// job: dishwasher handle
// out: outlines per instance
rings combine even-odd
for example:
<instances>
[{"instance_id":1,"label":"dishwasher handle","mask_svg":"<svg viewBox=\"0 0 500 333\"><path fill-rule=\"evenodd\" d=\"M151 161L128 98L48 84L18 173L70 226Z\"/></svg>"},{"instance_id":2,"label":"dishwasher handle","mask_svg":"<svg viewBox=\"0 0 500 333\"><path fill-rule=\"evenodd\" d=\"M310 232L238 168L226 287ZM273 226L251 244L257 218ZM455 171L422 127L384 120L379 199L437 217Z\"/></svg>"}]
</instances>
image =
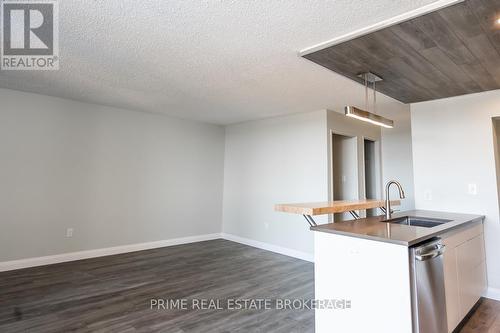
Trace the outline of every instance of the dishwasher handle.
<instances>
[{"instance_id":1,"label":"dishwasher handle","mask_svg":"<svg viewBox=\"0 0 500 333\"><path fill-rule=\"evenodd\" d=\"M445 252L445 245L441 244L437 244L431 251L423 253L420 253L415 255L415 259L419 261L424 261L432 259L437 257L441 255Z\"/></svg>"}]
</instances>

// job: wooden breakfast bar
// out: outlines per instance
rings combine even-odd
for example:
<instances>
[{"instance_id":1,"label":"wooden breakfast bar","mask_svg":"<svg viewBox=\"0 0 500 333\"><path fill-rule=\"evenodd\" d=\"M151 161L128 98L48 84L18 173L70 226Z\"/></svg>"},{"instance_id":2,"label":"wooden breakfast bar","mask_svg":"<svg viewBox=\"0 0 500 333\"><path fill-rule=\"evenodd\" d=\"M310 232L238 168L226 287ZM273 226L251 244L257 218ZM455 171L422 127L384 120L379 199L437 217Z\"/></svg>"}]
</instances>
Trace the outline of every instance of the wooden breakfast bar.
<instances>
[{"instance_id":1,"label":"wooden breakfast bar","mask_svg":"<svg viewBox=\"0 0 500 333\"><path fill-rule=\"evenodd\" d=\"M275 205L275 211L303 215L307 222L312 227L317 225L312 216L321 215L339 213L349 212L356 220L360 218L359 214L355 211L377 208L381 209L385 214L385 200L369 199L364 200L341 200L325 202L302 203L284 204L279 204ZM391 200L391 206L401 205L399 200Z\"/></svg>"}]
</instances>

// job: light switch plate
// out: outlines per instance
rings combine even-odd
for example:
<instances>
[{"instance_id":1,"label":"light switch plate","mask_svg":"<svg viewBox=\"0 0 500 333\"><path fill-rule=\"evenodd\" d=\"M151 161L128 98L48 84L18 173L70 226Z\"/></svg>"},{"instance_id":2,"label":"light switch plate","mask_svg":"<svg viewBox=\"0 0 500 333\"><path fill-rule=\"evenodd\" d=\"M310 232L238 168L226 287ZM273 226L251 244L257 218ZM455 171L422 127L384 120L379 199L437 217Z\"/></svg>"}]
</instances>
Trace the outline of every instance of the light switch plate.
<instances>
[{"instance_id":1,"label":"light switch plate","mask_svg":"<svg viewBox=\"0 0 500 333\"><path fill-rule=\"evenodd\" d=\"M468 193L471 195L477 195L477 184L475 183L469 183L468 186Z\"/></svg>"},{"instance_id":2,"label":"light switch plate","mask_svg":"<svg viewBox=\"0 0 500 333\"><path fill-rule=\"evenodd\" d=\"M432 199L432 190L428 189L429 190L425 190L424 193L424 200L429 201L433 200Z\"/></svg>"}]
</instances>

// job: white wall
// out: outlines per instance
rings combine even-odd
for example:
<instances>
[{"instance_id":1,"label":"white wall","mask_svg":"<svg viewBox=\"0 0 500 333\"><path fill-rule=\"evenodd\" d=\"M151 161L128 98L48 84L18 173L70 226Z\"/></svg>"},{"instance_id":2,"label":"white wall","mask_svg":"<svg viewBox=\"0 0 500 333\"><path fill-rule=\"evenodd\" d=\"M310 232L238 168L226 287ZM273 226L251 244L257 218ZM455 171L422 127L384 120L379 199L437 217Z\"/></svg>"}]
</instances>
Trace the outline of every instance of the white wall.
<instances>
[{"instance_id":1,"label":"white wall","mask_svg":"<svg viewBox=\"0 0 500 333\"><path fill-rule=\"evenodd\" d=\"M327 123L329 139L329 146L328 150L329 158L329 180L330 191L329 200L340 200L342 197L337 196L338 188L338 184L342 185L335 173L339 168L335 161L339 159L335 151L335 142L331 139L337 135L342 135L351 138L348 142L352 145L349 150L355 154L349 157L350 162L346 164L344 169L350 172L341 171L340 177L345 176L345 184L350 190L343 199L365 199L365 176L364 153L364 139L367 138L377 142L376 155L376 159L375 163L376 167L375 174L377 178L375 181L379 184L377 188L378 192L377 196L381 196L381 169L380 154L381 132L380 127L376 126L348 117L341 113L329 110L327 112ZM348 213L342 214L335 214L335 221L349 220L353 217ZM357 211L362 216L364 216L364 211ZM333 155L331 150L333 145Z\"/></svg>"},{"instance_id":2,"label":"white wall","mask_svg":"<svg viewBox=\"0 0 500 333\"><path fill-rule=\"evenodd\" d=\"M357 191L355 191L351 194L357 194L351 199L362 199L365 197L364 176L364 138L368 138L372 140L380 143L381 139L381 134L380 127L374 126L364 122L352 118L346 117L344 114L329 110L327 111L328 145L329 160L330 194L329 199L334 199L334 182L332 182L332 172L331 164L335 161L335 156L331 156L331 149L332 141L330 135L334 134L338 134L350 137L353 137L356 142L357 148L356 169L351 176L357 176L356 180L350 180L358 186ZM380 174L380 168L376 171ZM380 154L380 149L377 150Z\"/></svg>"},{"instance_id":3,"label":"white wall","mask_svg":"<svg viewBox=\"0 0 500 333\"><path fill-rule=\"evenodd\" d=\"M79 103L45 96L0 89L0 261L56 254L68 252L220 232L222 220L222 202L224 135L223 127L176 119L165 116ZM67 227L74 228L74 238L65 238Z\"/></svg>"},{"instance_id":4,"label":"white wall","mask_svg":"<svg viewBox=\"0 0 500 333\"><path fill-rule=\"evenodd\" d=\"M394 120L395 127L391 129L382 128L361 122L357 120L345 117L342 113L332 111L328 111L328 130L336 133L353 136L363 136L377 142L376 150L380 152L381 160L381 170L377 170L377 174L381 174L381 179L376 181L381 185L377 196L382 198L384 196L383 185L392 180L398 180L402 185L405 191L406 197L396 209L403 210L407 210L414 209L415 205L414 198L414 183L413 174L411 124L410 109L408 105L395 102L385 104L383 109L379 108L378 113L390 119ZM359 163L359 174L362 175L359 189L360 197L364 198L364 190L363 186L364 178L364 163ZM362 161L363 156L364 144L362 137L359 137L358 143L359 161ZM398 198L398 192L396 188L392 188L391 193L391 198ZM359 107L366 108L364 105Z\"/></svg>"},{"instance_id":5,"label":"white wall","mask_svg":"<svg viewBox=\"0 0 500 333\"><path fill-rule=\"evenodd\" d=\"M494 150L494 138L491 117L500 116L500 90L487 92L415 104L411 106L416 208L435 210L482 214L486 215L485 235L488 275L490 291L500 297L500 261L498 257L500 253L500 228ZM471 182L477 184L477 196L468 194L468 186ZM426 193L432 192L432 200L426 200Z\"/></svg>"},{"instance_id":6,"label":"white wall","mask_svg":"<svg viewBox=\"0 0 500 333\"><path fill-rule=\"evenodd\" d=\"M327 140L326 111L315 112L242 123L226 127L226 137L224 191L224 217L223 232L254 240L308 253L313 253L313 237L304 218L299 215L274 212L274 205L278 203L317 201L325 201L328 197ZM316 220L325 222L325 218Z\"/></svg>"},{"instance_id":7,"label":"white wall","mask_svg":"<svg viewBox=\"0 0 500 333\"><path fill-rule=\"evenodd\" d=\"M414 189L414 177L413 164L411 126L411 118L408 106L402 104L400 109L386 110L384 116L388 117L396 122L394 128L390 129L382 128L382 142L381 146L382 154L382 175L384 185L389 181L394 179L401 183L405 192L406 197L396 209L403 210L410 210L415 208ZM397 189L394 185L391 191L391 198L400 199Z\"/></svg>"},{"instance_id":8,"label":"white wall","mask_svg":"<svg viewBox=\"0 0 500 333\"><path fill-rule=\"evenodd\" d=\"M226 148L225 152L223 232L247 239L311 255L313 251L313 237L304 218L299 215L274 212L274 204L281 203L327 201L331 196L330 152L332 132L345 135L358 137L358 159L360 172L365 172L361 154L364 148L363 136L381 142L380 146L386 145L389 152L396 155L392 158L386 158L383 173L387 177L401 180L411 199L413 178L411 154L406 153L411 150L411 138L407 126L397 130L398 134L384 139L379 127L367 124L348 118L336 112L323 110L315 112L248 122L226 126ZM402 116L409 124L409 112L406 106L400 105L393 109L406 113ZM327 223L327 217L315 217L317 223ZM413 208L412 200L409 205Z\"/></svg>"},{"instance_id":9,"label":"white wall","mask_svg":"<svg viewBox=\"0 0 500 333\"><path fill-rule=\"evenodd\" d=\"M74 102L51 97L0 89L0 154L2 161L0 172L0 262L4 261L221 232L249 240L293 250L299 255L310 256L313 250L313 236L302 216L274 212L274 204L279 203L329 200L331 182L329 149L331 131L346 135L361 128L364 136L384 142L379 128L358 122L331 111L320 111L249 122L222 127L158 115ZM66 228L74 228L74 237L65 238ZM325 218L317 218L318 223L327 223ZM403 164L403 175L409 171ZM390 162L383 167L391 170ZM399 156L395 148L395 161ZM401 143L402 150L409 149Z\"/></svg>"}]
</instances>

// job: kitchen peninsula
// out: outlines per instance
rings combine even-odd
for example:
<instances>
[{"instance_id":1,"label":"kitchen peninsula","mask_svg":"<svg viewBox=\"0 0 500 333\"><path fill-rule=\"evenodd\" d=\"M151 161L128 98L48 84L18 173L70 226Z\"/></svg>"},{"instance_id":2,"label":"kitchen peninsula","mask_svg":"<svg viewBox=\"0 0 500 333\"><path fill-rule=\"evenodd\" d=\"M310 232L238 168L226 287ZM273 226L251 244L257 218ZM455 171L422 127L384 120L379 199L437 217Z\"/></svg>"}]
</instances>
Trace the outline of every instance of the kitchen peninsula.
<instances>
[{"instance_id":1,"label":"kitchen peninsula","mask_svg":"<svg viewBox=\"0 0 500 333\"><path fill-rule=\"evenodd\" d=\"M314 226L310 228L315 234L315 299L342 299L351 301L351 309L316 309L315 325L317 332L384 332L388 333L435 332L452 332L478 301L486 288L486 270L483 231L484 216L419 210L394 213L389 221L383 215Z\"/></svg>"}]
</instances>

